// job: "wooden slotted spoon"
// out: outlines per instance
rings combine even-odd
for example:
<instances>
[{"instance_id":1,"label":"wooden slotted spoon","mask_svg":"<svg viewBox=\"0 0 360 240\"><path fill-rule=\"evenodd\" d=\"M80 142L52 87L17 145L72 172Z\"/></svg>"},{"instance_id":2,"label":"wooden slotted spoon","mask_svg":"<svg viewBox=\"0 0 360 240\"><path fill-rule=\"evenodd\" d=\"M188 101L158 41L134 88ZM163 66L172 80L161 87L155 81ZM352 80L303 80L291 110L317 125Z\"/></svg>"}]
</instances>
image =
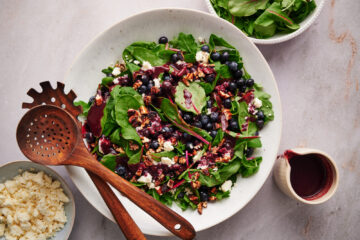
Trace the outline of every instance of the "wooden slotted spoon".
<instances>
[{"instance_id":1,"label":"wooden slotted spoon","mask_svg":"<svg viewBox=\"0 0 360 240\"><path fill-rule=\"evenodd\" d=\"M56 106L42 105L33 108L26 113L20 121L17 130L17 141L20 148L24 155L32 161L42 164L49 165L72 165L82 167L92 172L108 182L138 206L154 218L175 235L183 239L193 239L195 236L195 231L192 225L186 220L178 214L119 176L105 167L94 158L86 148L82 141L82 137L78 126L75 119L64 110Z\"/></svg>"},{"instance_id":2,"label":"wooden slotted spoon","mask_svg":"<svg viewBox=\"0 0 360 240\"><path fill-rule=\"evenodd\" d=\"M115 219L127 240L147 240L139 228L110 187L101 178L89 171L87 172L98 190ZM37 106L46 104L61 107L76 119L82 112L81 108L73 105L76 95L72 90L67 95L64 90L65 85L63 83L57 82L57 87L53 90L49 81L39 83L42 89L40 93L33 89L30 89L27 94L34 99L32 103L23 103L21 108L30 109ZM81 122L77 120L78 127L81 128Z\"/></svg>"}]
</instances>

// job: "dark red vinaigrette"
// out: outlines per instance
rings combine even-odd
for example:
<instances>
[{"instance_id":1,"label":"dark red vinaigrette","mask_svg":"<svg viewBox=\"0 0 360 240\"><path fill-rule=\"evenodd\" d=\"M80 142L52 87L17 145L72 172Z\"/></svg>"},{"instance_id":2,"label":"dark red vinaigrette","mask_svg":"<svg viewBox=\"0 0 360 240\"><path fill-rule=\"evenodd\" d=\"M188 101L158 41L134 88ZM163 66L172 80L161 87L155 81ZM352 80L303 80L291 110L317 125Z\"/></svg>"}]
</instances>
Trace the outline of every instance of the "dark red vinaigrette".
<instances>
[{"instance_id":1,"label":"dark red vinaigrette","mask_svg":"<svg viewBox=\"0 0 360 240\"><path fill-rule=\"evenodd\" d=\"M332 180L332 174L329 163L321 155L315 154L298 155L295 153L288 150L285 154L291 166L290 179L292 187L296 193L296 194L305 199L309 200L313 200L318 198L322 196L327 192L330 187Z\"/></svg>"}]
</instances>

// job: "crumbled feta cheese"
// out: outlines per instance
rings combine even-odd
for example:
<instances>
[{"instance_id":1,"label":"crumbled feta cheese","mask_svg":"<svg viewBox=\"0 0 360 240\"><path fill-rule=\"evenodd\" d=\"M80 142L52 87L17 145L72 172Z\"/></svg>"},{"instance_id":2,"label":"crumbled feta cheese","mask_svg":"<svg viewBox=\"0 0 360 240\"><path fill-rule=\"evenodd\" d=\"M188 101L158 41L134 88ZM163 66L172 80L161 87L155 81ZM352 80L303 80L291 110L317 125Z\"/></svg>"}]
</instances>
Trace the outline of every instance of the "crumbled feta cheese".
<instances>
[{"instance_id":1,"label":"crumbled feta cheese","mask_svg":"<svg viewBox=\"0 0 360 240\"><path fill-rule=\"evenodd\" d=\"M43 172L33 173L26 171L11 180L6 181L0 188L0 239L3 235L8 240L15 240L46 239L51 237L58 231L63 228L67 220L64 210L64 203L69 202L68 198L63 192L61 185L58 181L54 181L47 175Z\"/></svg>"},{"instance_id":2,"label":"crumbled feta cheese","mask_svg":"<svg viewBox=\"0 0 360 240\"><path fill-rule=\"evenodd\" d=\"M196 168L198 169L202 169L201 170L209 168L208 167L208 165L200 165Z\"/></svg>"},{"instance_id":3,"label":"crumbled feta cheese","mask_svg":"<svg viewBox=\"0 0 360 240\"><path fill-rule=\"evenodd\" d=\"M153 68L151 64L147 61L144 61L142 65L142 68L140 68L144 71L145 71L149 70Z\"/></svg>"},{"instance_id":4,"label":"crumbled feta cheese","mask_svg":"<svg viewBox=\"0 0 360 240\"><path fill-rule=\"evenodd\" d=\"M134 60L133 63L137 65L141 63L137 60Z\"/></svg>"},{"instance_id":5,"label":"crumbled feta cheese","mask_svg":"<svg viewBox=\"0 0 360 240\"><path fill-rule=\"evenodd\" d=\"M178 65L186 64L186 62L181 60L179 60L175 63Z\"/></svg>"},{"instance_id":6,"label":"crumbled feta cheese","mask_svg":"<svg viewBox=\"0 0 360 240\"><path fill-rule=\"evenodd\" d=\"M151 140L146 137L143 137L142 142L143 143L149 143L150 141Z\"/></svg>"},{"instance_id":7,"label":"crumbled feta cheese","mask_svg":"<svg viewBox=\"0 0 360 240\"><path fill-rule=\"evenodd\" d=\"M147 183L148 188L150 189L154 189L155 187L155 185L152 181L151 183Z\"/></svg>"},{"instance_id":8,"label":"crumbled feta cheese","mask_svg":"<svg viewBox=\"0 0 360 240\"><path fill-rule=\"evenodd\" d=\"M168 165L169 166L173 165L175 162L171 159L167 157L161 157L161 163L164 164Z\"/></svg>"},{"instance_id":9,"label":"crumbled feta cheese","mask_svg":"<svg viewBox=\"0 0 360 240\"><path fill-rule=\"evenodd\" d=\"M231 190L232 182L231 180L229 180L225 181L221 186L220 189L224 192L230 191Z\"/></svg>"},{"instance_id":10,"label":"crumbled feta cheese","mask_svg":"<svg viewBox=\"0 0 360 240\"><path fill-rule=\"evenodd\" d=\"M203 155L203 151L198 151L194 157L193 158L193 162L195 162L201 159L202 155Z\"/></svg>"},{"instance_id":11,"label":"crumbled feta cheese","mask_svg":"<svg viewBox=\"0 0 360 240\"><path fill-rule=\"evenodd\" d=\"M197 62L208 63L209 55L209 53L207 52L202 51L198 51L196 54L196 60Z\"/></svg>"},{"instance_id":12,"label":"crumbled feta cheese","mask_svg":"<svg viewBox=\"0 0 360 240\"><path fill-rule=\"evenodd\" d=\"M158 78L154 78L153 81L154 81L154 85L156 88L160 88L160 79Z\"/></svg>"},{"instance_id":13,"label":"crumbled feta cheese","mask_svg":"<svg viewBox=\"0 0 360 240\"><path fill-rule=\"evenodd\" d=\"M137 179L139 180L136 181L140 182L145 183L151 183L152 181L152 175L148 173L144 176L144 175Z\"/></svg>"},{"instance_id":14,"label":"crumbled feta cheese","mask_svg":"<svg viewBox=\"0 0 360 240\"><path fill-rule=\"evenodd\" d=\"M205 42L205 39L203 37L199 36L198 39L199 42L201 43Z\"/></svg>"},{"instance_id":15,"label":"crumbled feta cheese","mask_svg":"<svg viewBox=\"0 0 360 240\"><path fill-rule=\"evenodd\" d=\"M190 188L186 187L184 190L186 195L190 195L193 194L193 193Z\"/></svg>"},{"instance_id":16,"label":"crumbled feta cheese","mask_svg":"<svg viewBox=\"0 0 360 240\"><path fill-rule=\"evenodd\" d=\"M119 67L115 67L112 72L112 75L115 76L116 76L120 75L121 71Z\"/></svg>"},{"instance_id":17,"label":"crumbled feta cheese","mask_svg":"<svg viewBox=\"0 0 360 240\"><path fill-rule=\"evenodd\" d=\"M171 142L172 141L165 141L163 146L165 151L170 151L174 150L174 148Z\"/></svg>"},{"instance_id":18,"label":"crumbled feta cheese","mask_svg":"<svg viewBox=\"0 0 360 240\"><path fill-rule=\"evenodd\" d=\"M98 101L102 101L102 96L98 94L95 96L95 101L98 102Z\"/></svg>"},{"instance_id":19,"label":"crumbled feta cheese","mask_svg":"<svg viewBox=\"0 0 360 240\"><path fill-rule=\"evenodd\" d=\"M116 84L114 85L119 84L119 79L117 78L113 80L113 83Z\"/></svg>"},{"instance_id":20,"label":"crumbled feta cheese","mask_svg":"<svg viewBox=\"0 0 360 240\"><path fill-rule=\"evenodd\" d=\"M260 108L262 105L262 101L260 99L256 98L253 100L253 103L255 107L256 108Z\"/></svg>"},{"instance_id":21,"label":"crumbled feta cheese","mask_svg":"<svg viewBox=\"0 0 360 240\"><path fill-rule=\"evenodd\" d=\"M211 108L207 108L207 115L210 115L212 113Z\"/></svg>"},{"instance_id":22,"label":"crumbled feta cheese","mask_svg":"<svg viewBox=\"0 0 360 240\"><path fill-rule=\"evenodd\" d=\"M215 172L218 171L218 167L214 167L212 170Z\"/></svg>"}]
</instances>

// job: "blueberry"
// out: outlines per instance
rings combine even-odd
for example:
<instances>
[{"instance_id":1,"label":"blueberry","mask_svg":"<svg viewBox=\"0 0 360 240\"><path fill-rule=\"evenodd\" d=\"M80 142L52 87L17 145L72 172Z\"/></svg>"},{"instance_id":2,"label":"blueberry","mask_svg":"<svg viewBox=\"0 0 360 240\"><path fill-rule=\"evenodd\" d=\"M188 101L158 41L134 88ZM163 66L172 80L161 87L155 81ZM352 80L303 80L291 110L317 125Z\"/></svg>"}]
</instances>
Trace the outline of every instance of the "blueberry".
<instances>
[{"instance_id":1,"label":"blueberry","mask_svg":"<svg viewBox=\"0 0 360 240\"><path fill-rule=\"evenodd\" d=\"M162 128L161 133L166 134L167 134L171 132L169 127L166 126Z\"/></svg>"},{"instance_id":2,"label":"blueberry","mask_svg":"<svg viewBox=\"0 0 360 240\"><path fill-rule=\"evenodd\" d=\"M223 103L224 107L230 109L232 105L231 103L232 103L230 98L228 98L224 100Z\"/></svg>"},{"instance_id":3,"label":"blueberry","mask_svg":"<svg viewBox=\"0 0 360 240\"><path fill-rule=\"evenodd\" d=\"M145 85L143 85L139 87L138 92L141 94L146 93L148 89L147 88Z\"/></svg>"},{"instance_id":4,"label":"blueberry","mask_svg":"<svg viewBox=\"0 0 360 240\"><path fill-rule=\"evenodd\" d=\"M248 87L252 87L254 84L254 80L252 79L248 79L246 82L246 86Z\"/></svg>"},{"instance_id":5,"label":"blueberry","mask_svg":"<svg viewBox=\"0 0 360 240\"><path fill-rule=\"evenodd\" d=\"M217 130L211 130L210 132L210 136L214 138L215 138L217 134Z\"/></svg>"},{"instance_id":6,"label":"blueberry","mask_svg":"<svg viewBox=\"0 0 360 240\"><path fill-rule=\"evenodd\" d=\"M210 118L211 122L217 122L219 117L219 113L217 112L213 112L210 114Z\"/></svg>"},{"instance_id":7,"label":"blueberry","mask_svg":"<svg viewBox=\"0 0 360 240\"><path fill-rule=\"evenodd\" d=\"M185 194L185 192L180 192L177 196L178 199L180 199L184 198Z\"/></svg>"},{"instance_id":8,"label":"blueberry","mask_svg":"<svg viewBox=\"0 0 360 240\"><path fill-rule=\"evenodd\" d=\"M179 59L178 60L178 55L179 54L175 53L171 55L171 62L176 63Z\"/></svg>"},{"instance_id":9,"label":"blueberry","mask_svg":"<svg viewBox=\"0 0 360 240\"><path fill-rule=\"evenodd\" d=\"M202 123L199 121L197 121L193 123L193 126L198 128L202 128Z\"/></svg>"},{"instance_id":10,"label":"blueberry","mask_svg":"<svg viewBox=\"0 0 360 240\"><path fill-rule=\"evenodd\" d=\"M164 88L164 90L169 90L167 91L171 90L172 86L171 82L169 80L165 80L162 84L162 88Z\"/></svg>"},{"instance_id":11,"label":"blueberry","mask_svg":"<svg viewBox=\"0 0 360 240\"><path fill-rule=\"evenodd\" d=\"M207 104L207 108L211 108L212 106L212 101L210 100L208 100L206 104Z\"/></svg>"},{"instance_id":12,"label":"blueberry","mask_svg":"<svg viewBox=\"0 0 360 240\"><path fill-rule=\"evenodd\" d=\"M220 60L222 63L226 63L224 62L228 61L229 57L229 53L225 51L225 52L222 53L220 57Z\"/></svg>"},{"instance_id":13,"label":"blueberry","mask_svg":"<svg viewBox=\"0 0 360 240\"><path fill-rule=\"evenodd\" d=\"M241 89L244 85L245 87L245 83L246 83L244 79L243 78L239 78L241 79L236 80L236 84L239 89Z\"/></svg>"},{"instance_id":14,"label":"blueberry","mask_svg":"<svg viewBox=\"0 0 360 240\"><path fill-rule=\"evenodd\" d=\"M214 125L210 122L208 122L205 126L204 124L204 128L209 131L210 130L212 130L213 126Z\"/></svg>"},{"instance_id":15,"label":"blueberry","mask_svg":"<svg viewBox=\"0 0 360 240\"><path fill-rule=\"evenodd\" d=\"M90 97L88 103L91 105L95 100L95 96L91 96L93 97Z\"/></svg>"},{"instance_id":16,"label":"blueberry","mask_svg":"<svg viewBox=\"0 0 360 240\"><path fill-rule=\"evenodd\" d=\"M209 52L210 49L208 45L203 45L201 48L201 50L205 52Z\"/></svg>"},{"instance_id":17,"label":"blueberry","mask_svg":"<svg viewBox=\"0 0 360 240\"><path fill-rule=\"evenodd\" d=\"M183 135L182 135L184 140L191 140L191 137L193 137L189 134L185 132L184 131Z\"/></svg>"},{"instance_id":18,"label":"blueberry","mask_svg":"<svg viewBox=\"0 0 360 240\"><path fill-rule=\"evenodd\" d=\"M191 151L193 151L194 147L192 142L187 142L186 145L186 150Z\"/></svg>"},{"instance_id":19,"label":"blueberry","mask_svg":"<svg viewBox=\"0 0 360 240\"><path fill-rule=\"evenodd\" d=\"M168 38L165 36L163 36L159 38L158 43L161 44L166 44L168 42Z\"/></svg>"},{"instance_id":20,"label":"blueberry","mask_svg":"<svg viewBox=\"0 0 360 240\"><path fill-rule=\"evenodd\" d=\"M141 78L142 83L145 84L145 85L149 83L149 77L146 75L142 75Z\"/></svg>"},{"instance_id":21,"label":"blueberry","mask_svg":"<svg viewBox=\"0 0 360 240\"><path fill-rule=\"evenodd\" d=\"M209 116L205 115L201 115L200 118L200 120L203 126L204 125L205 126L208 122L209 124L210 119Z\"/></svg>"},{"instance_id":22,"label":"blueberry","mask_svg":"<svg viewBox=\"0 0 360 240\"><path fill-rule=\"evenodd\" d=\"M189 123L189 121L190 123L192 119L192 115L189 113L184 113L183 116L184 121Z\"/></svg>"},{"instance_id":23,"label":"blueberry","mask_svg":"<svg viewBox=\"0 0 360 240\"><path fill-rule=\"evenodd\" d=\"M171 75L167 74L164 74L163 76L163 80L171 80Z\"/></svg>"},{"instance_id":24,"label":"blueberry","mask_svg":"<svg viewBox=\"0 0 360 240\"><path fill-rule=\"evenodd\" d=\"M264 126L264 120L262 120L258 119L257 121L256 119L256 124L259 129L262 129Z\"/></svg>"},{"instance_id":25,"label":"blueberry","mask_svg":"<svg viewBox=\"0 0 360 240\"><path fill-rule=\"evenodd\" d=\"M126 168L124 166L120 165L116 168L116 170L115 171L117 175L122 176L120 177L125 177L126 172Z\"/></svg>"},{"instance_id":26,"label":"blueberry","mask_svg":"<svg viewBox=\"0 0 360 240\"><path fill-rule=\"evenodd\" d=\"M235 61L231 61L233 62L230 62L228 66L229 66L230 71L235 72L238 70L238 65Z\"/></svg>"},{"instance_id":27,"label":"blueberry","mask_svg":"<svg viewBox=\"0 0 360 240\"><path fill-rule=\"evenodd\" d=\"M245 86L247 85L245 85L241 87L240 90L242 92L246 92L247 87Z\"/></svg>"},{"instance_id":28,"label":"blueberry","mask_svg":"<svg viewBox=\"0 0 360 240\"><path fill-rule=\"evenodd\" d=\"M233 119L230 119L229 122L229 126L230 130L235 131L236 131L240 128L239 127L237 120Z\"/></svg>"},{"instance_id":29,"label":"blueberry","mask_svg":"<svg viewBox=\"0 0 360 240\"><path fill-rule=\"evenodd\" d=\"M150 90L154 85L154 82L151 80L150 80L148 86L147 84L147 88Z\"/></svg>"},{"instance_id":30,"label":"blueberry","mask_svg":"<svg viewBox=\"0 0 360 240\"><path fill-rule=\"evenodd\" d=\"M256 115L257 115L257 119L262 120L264 120L265 117L263 112L262 111L258 111Z\"/></svg>"},{"instance_id":31,"label":"blueberry","mask_svg":"<svg viewBox=\"0 0 360 240\"><path fill-rule=\"evenodd\" d=\"M87 142L89 143L93 143L95 140L95 139L92 133L90 132L86 132L85 137Z\"/></svg>"},{"instance_id":32,"label":"blueberry","mask_svg":"<svg viewBox=\"0 0 360 240\"><path fill-rule=\"evenodd\" d=\"M209 74L205 76L205 80L206 82L210 82L210 83L214 81L215 79L215 75L213 74Z\"/></svg>"},{"instance_id":33,"label":"blueberry","mask_svg":"<svg viewBox=\"0 0 360 240\"><path fill-rule=\"evenodd\" d=\"M159 147L159 143L157 141L153 141L150 143L150 147L155 150Z\"/></svg>"},{"instance_id":34,"label":"blueberry","mask_svg":"<svg viewBox=\"0 0 360 240\"><path fill-rule=\"evenodd\" d=\"M232 147L230 142L228 141L227 141L223 144L223 148L224 147L227 149L231 149L231 147Z\"/></svg>"},{"instance_id":35,"label":"blueberry","mask_svg":"<svg viewBox=\"0 0 360 240\"><path fill-rule=\"evenodd\" d=\"M214 61L219 61L221 56L219 52L213 52L212 54L211 52L210 58Z\"/></svg>"},{"instance_id":36,"label":"blueberry","mask_svg":"<svg viewBox=\"0 0 360 240\"><path fill-rule=\"evenodd\" d=\"M254 152L254 148L247 148L245 152L246 157L250 157L253 153Z\"/></svg>"},{"instance_id":37,"label":"blueberry","mask_svg":"<svg viewBox=\"0 0 360 240\"><path fill-rule=\"evenodd\" d=\"M229 66L230 62L231 61L226 61L222 64L228 65L226 66Z\"/></svg>"},{"instance_id":38,"label":"blueberry","mask_svg":"<svg viewBox=\"0 0 360 240\"><path fill-rule=\"evenodd\" d=\"M237 84L234 82L230 82L228 88L231 92L234 92L237 88Z\"/></svg>"},{"instance_id":39,"label":"blueberry","mask_svg":"<svg viewBox=\"0 0 360 240\"><path fill-rule=\"evenodd\" d=\"M209 201L208 200L208 194L205 192L199 192L201 202Z\"/></svg>"},{"instance_id":40,"label":"blueberry","mask_svg":"<svg viewBox=\"0 0 360 240\"><path fill-rule=\"evenodd\" d=\"M177 51L178 59L179 60L183 61L184 59L184 58L180 51L178 53Z\"/></svg>"},{"instance_id":41,"label":"blueberry","mask_svg":"<svg viewBox=\"0 0 360 240\"><path fill-rule=\"evenodd\" d=\"M240 70L236 70L233 74L233 75L235 79L239 79L243 76L243 72Z\"/></svg>"}]
</instances>

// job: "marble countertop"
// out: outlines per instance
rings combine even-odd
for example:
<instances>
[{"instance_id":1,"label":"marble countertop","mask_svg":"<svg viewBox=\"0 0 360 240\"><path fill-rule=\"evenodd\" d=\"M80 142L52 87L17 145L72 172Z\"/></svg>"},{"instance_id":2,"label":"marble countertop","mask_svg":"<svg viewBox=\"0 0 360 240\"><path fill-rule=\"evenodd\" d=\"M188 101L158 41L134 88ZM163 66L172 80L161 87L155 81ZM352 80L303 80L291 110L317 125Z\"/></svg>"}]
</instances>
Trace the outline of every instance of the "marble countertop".
<instances>
[{"instance_id":1,"label":"marble countertop","mask_svg":"<svg viewBox=\"0 0 360 240\"><path fill-rule=\"evenodd\" d=\"M197 234L197 239L244 239L248 240L255 239L359 239L360 231L360 189L357 184L360 180L360 96L359 88L360 74L360 59L358 51L360 40L359 21L360 1L349 1L329 0L315 23L299 37L284 43L270 46L258 46L271 66L278 83L283 106L283 131L279 154L286 149L298 146L317 148L327 152L336 160L340 173L340 183L337 194L329 201L319 206L310 206L298 203L286 197L279 191L271 176L254 199L242 210L224 222ZM0 91L1 115L0 164L25 158L18 148L15 136L16 126L24 112L21 108L21 104L25 99L25 92L42 81L48 80L52 82L61 81L76 55L96 35L114 23L131 15L148 9L160 7L182 7L207 11L205 3L200 0L184 0L180 1L160 0L105 1L87 0L68 1L60 0L0 0ZM101 240L124 239L121 231L116 225L105 218L86 201L71 181L63 167L54 167L68 182L75 196L77 208L75 223L70 240L94 239ZM159 239L149 235L147 239ZM176 239L164 237L160 239Z\"/></svg>"}]
</instances>

